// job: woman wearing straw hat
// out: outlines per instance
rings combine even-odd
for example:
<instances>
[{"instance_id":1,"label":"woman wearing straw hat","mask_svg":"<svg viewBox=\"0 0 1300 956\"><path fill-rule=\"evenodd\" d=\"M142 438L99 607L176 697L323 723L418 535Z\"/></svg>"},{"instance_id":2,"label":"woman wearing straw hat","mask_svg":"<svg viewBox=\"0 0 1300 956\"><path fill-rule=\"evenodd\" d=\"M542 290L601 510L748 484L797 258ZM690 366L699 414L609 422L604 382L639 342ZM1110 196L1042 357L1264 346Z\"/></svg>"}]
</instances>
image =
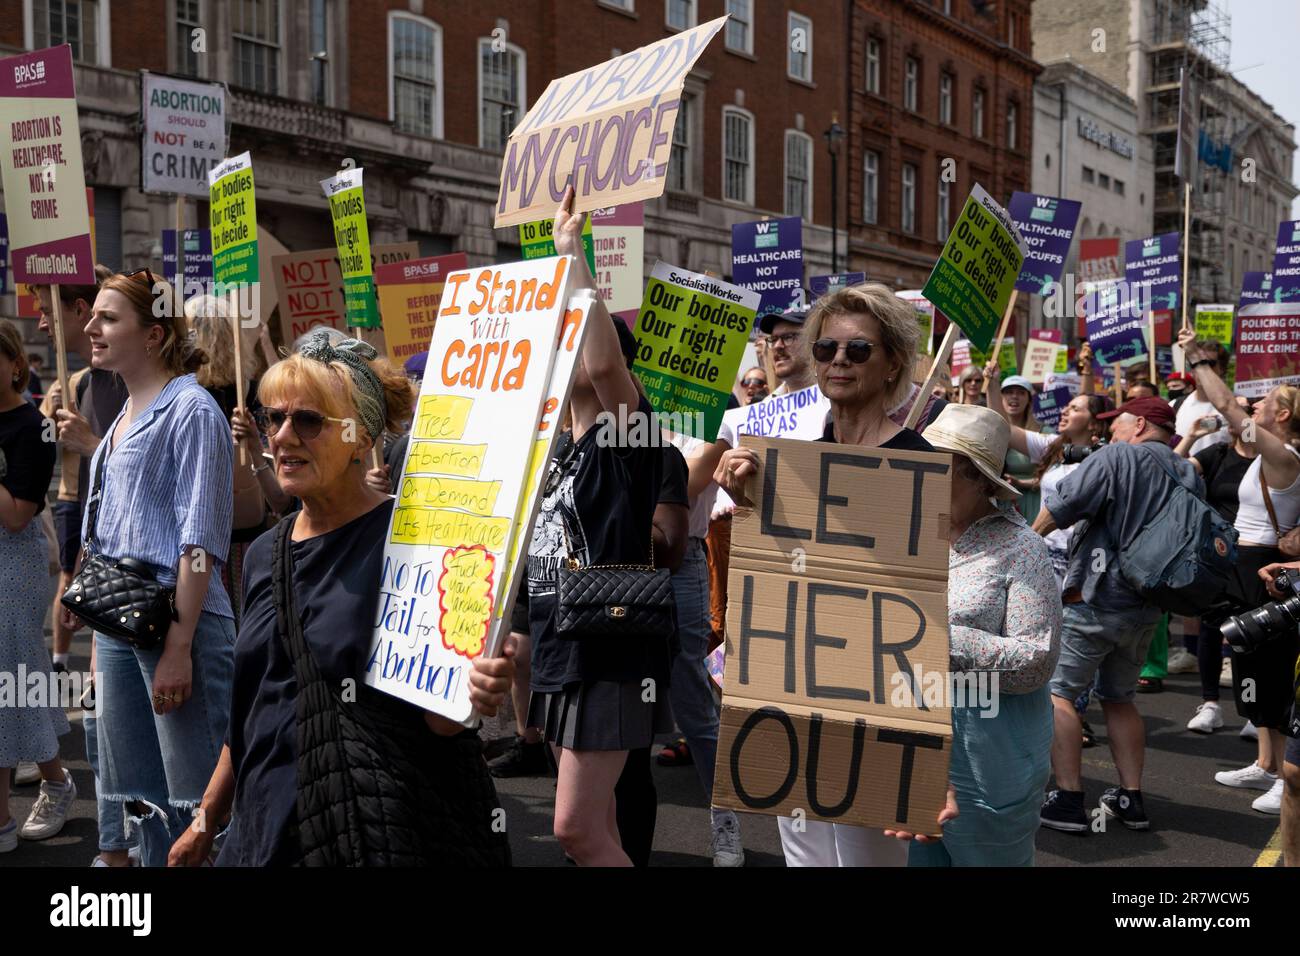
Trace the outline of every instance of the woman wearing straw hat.
<instances>
[{"instance_id":1,"label":"woman wearing straw hat","mask_svg":"<svg viewBox=\"0 0 1300 956\"><path fill-rule=\"evenodd\" d=\"M953 737L949 785L955 790L959 816L944 823L942 841L912 842L909 866L1032 866L1041 797L1049 776L1053 718L1048 684L1059 653L1061 601L1043 540L1029 528L1013 503L1019 493L1002 478L1010 429L999 413L974 405L949 405L925 432L935 450L953 453L949 586L950 668L955 672L973 673L993 691L992 706L976 706L977 701L953 699ZM971 684L960 679L953 686L971 688Z\"/></svg>"}]
</instances>

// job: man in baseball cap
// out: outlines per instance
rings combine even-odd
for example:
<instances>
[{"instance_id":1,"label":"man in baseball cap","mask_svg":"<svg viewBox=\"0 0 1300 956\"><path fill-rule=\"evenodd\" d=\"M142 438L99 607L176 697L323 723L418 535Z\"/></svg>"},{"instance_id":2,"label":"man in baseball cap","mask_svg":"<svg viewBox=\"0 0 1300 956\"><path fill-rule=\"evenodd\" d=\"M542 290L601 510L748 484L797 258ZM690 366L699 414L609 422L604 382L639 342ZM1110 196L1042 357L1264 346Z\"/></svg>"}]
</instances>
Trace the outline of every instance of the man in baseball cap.
<instances>
[{"instance_id":1,"label":"man in baseball cap","mask_svg":"<svg viewBox=\"0 0 1300 956\"><path fill-rule=\"evenodd\" d=\"M1111 441L1135 444L1151 440L1149 429L1156 428L1163 431L1162 440L1166 442L1174 436L1176 415L1169 403L1159 397L1140 397L1129 400L1113 411L1099 413L1096 417L1100 420L1113 420L1111 427Z\"/></svg>"},{"instance_id":2,"label":"man in baseball cap","mask_svg":"<svg viewBox=\"0 0 1300 956\"><path fill-rule=\"evenodd\" d=\"M803 309L792 309L782 313L769 313L759 320L759 331L764 334L775 373L781 384L770 392L774 396L786 394L814 384L815 378L806 354L800 346L802 328L809 312Z\"/></svg>"}]
</instances>

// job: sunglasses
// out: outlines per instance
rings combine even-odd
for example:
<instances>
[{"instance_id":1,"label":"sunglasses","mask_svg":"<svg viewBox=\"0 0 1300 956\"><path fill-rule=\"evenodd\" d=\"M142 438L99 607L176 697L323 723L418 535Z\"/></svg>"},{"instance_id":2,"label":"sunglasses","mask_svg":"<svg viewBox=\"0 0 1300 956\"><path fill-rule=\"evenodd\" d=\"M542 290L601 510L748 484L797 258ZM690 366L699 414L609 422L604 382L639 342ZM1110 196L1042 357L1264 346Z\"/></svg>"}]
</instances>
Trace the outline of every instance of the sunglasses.
<instances>
[{"instance_id":1,"label":"sunglasses","mask_svg":"<svg viewBox=\"0 0 1300 956\"><path fill-rule=\"evenodd\" d=\"M779 345L788 348L801 337L801 333L796 331L779 334L771 334L766 337L769 346L774 348Z\"/></svg>"},{"instance_id":2,"label":"sunglasses","mask_svg":"<svg viewBox=\"0 0 1300 956\"><path fill-rule=\"evenodd\" d=\"M833 361L842 348L850 362L854 364L864 364L869 360L875 347L870 341L863 339L853 339L842 343L829 338L816 340L812 347L812 354L816 361L823 363L828 363Z\"/></svg>"},{"instance_id":3,"label":"sunglasses","mask_svg":"<svg viewBox=\"0 0 1300 956\"><path fill-rule=\"evenodd\" d=\"M767 384L766 379L752 378L749 378L742 380L741 385L744 387L753 387L766 386Z\"/></svg>"},{"instance_id":4,"label":"sunglasses","mask_svg":"<svg viewBox=\"0 0 1300 956\"><path fill-rule=\"evenodd\" d=\"M261 432L268 437L278 434L287 419L291 422L293 429L299 440L308 441L318 437L325 421L344 423L346 419L331 417L312 410L302 409L289 413L279 409L262 407L254 413L254 419Z\"/></svg>"}]
</instances>

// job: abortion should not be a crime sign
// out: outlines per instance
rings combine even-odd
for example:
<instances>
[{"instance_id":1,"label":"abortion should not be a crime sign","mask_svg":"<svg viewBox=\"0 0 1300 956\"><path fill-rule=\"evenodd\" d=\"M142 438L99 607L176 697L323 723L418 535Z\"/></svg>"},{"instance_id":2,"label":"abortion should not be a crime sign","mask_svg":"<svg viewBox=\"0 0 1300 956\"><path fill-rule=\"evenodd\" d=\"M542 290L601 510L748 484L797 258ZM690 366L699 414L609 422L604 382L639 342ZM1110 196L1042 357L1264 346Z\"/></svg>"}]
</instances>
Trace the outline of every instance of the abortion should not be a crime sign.
<instances>
[{"instance_id":1,"label":"abortion should not be a crime sign","mask_svg":"<svg viewBox=\"0 0 1300 956\"><path fill-rule=\"evenodd\" d=\"M142 102L141 178L143 190L208 198L209 172L222 161L227 149L226 120L226 90L221 84L194 82L146 72L141 78Z\"/></svg>"},{"instance_id":2,"label":"abortion should not be a crime sign","mask_svg":"<svg viewBox=\"0 0 1300 956\"><path fill-rule=\"evenodd\" d=\"M254 179L250 153L245 152L222 162L211 170L209 178L210 224L214 275L220 291L226 286L256 283L259 279Z\"/></svg>"}]
</instances>

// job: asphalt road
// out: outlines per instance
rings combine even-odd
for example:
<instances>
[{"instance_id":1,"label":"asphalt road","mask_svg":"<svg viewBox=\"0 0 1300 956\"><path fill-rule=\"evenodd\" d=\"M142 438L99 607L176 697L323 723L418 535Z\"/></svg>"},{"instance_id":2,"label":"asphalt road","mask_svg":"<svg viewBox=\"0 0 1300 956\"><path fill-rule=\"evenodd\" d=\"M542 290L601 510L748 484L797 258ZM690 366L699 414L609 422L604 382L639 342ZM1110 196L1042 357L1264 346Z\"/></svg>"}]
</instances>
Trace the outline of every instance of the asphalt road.
<instances>
[{"instance_id":1,"label":"asphalt road","mask_svg":"<svg viewBox=\"0 0 1300 956\"><path fill-rule=\"evenodd\" d=\"M1144 791L1152 830L1134 833L1114 824L1105 832L1082 836L1039 830L1038 865L1245 867L1276 862L1278 818L1257 813L1249 805L1260 792L1231 790L1213 782L1214 771L1242 767L1255 758L1255 743L1238 738L1240 725L1225 691L1227 728L1208 738L1190 733L1184 727L1199 700L1199 687L1195 674L1169 677L1163 693L1138 697L1148 733ZM710 866L708 814L693 767L653 768L660 802L652 866ZM72 814L62 834L42 843L21 842L18 850L0 857L0 868L28 866L86 866L97 852L93 780L86 760L79 712L69 712L73 730L64 740L63 753L79 790ZM551 832L555 781L546 777L497 781L517 866L563 865L563 855ZM748 814L742 818L742 834L749 866L783 866L775 818ZM1116 781L1099 706L1094 705L1088 719L1098 732L1099 746L1084 751L1084 776L1090 803ZM30 809L38 787L31 785L12 790L11 811L21 821ZM84 670L88 664L89 640L80 635L73 645L73 666ZM487 738L509 733L507 721L498 719L485 728Z\"/></svg>"}]
</instances>

